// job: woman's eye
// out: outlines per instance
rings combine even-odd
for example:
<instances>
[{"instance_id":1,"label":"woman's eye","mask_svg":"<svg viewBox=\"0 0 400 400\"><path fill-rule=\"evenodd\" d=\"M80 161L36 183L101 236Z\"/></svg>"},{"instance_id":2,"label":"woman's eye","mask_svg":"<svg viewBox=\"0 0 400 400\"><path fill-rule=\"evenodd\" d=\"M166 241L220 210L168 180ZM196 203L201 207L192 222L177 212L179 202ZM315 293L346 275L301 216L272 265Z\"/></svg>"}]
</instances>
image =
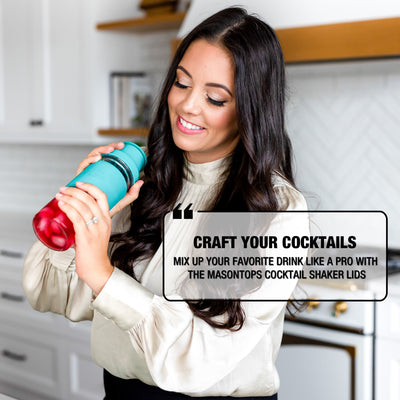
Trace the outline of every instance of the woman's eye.
<instances>
[{"instance_id":1,"label":"woman's eye","mask_svg":"<svg viewBox=\"0 0 400 400\"><path fill-rule=\"evenodd\" d=\"M186 89L188 86L182 84L178 81L176 81L174 82L174 86L175 86L181 89Z\"/></svg>"},{"instance_id":2,"label":"woman's eye","mask_svg":"<svg viewBox=\"0 0 400 400\"><path fill-rule=\"evenodd\" d=\"M227 102L225 101L218 101L211 98L212 97L207 97L208 102L213 105L218 106L222 106Z\"/></svg>"}]
</instances>

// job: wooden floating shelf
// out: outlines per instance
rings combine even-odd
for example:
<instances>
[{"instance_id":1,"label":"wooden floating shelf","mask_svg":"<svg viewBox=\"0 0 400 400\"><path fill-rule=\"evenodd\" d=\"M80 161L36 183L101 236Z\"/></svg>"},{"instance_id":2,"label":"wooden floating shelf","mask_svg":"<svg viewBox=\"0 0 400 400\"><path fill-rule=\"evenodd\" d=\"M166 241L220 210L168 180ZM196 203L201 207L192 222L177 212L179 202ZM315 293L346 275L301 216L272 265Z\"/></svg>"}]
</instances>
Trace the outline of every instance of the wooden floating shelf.
<instances>
[{"instance_id":1,"label":"wooden floating shelf","mask_svg":"<svg viewBox=\"0 0 400 400\"><path fill-rule=\"evenodd\" d=\"M121 20L99 23L96 26L97 30L135 32L156 31L170 29L178 29L183 21L186 14L185 12L179 13L159 14L147 16L142 18Z\"/></svg>"},{"instance_id":2,"label":"wooden floating shelf","mask_svg":"<svg viewBox=\"0 0 400 400\"><path fill-rule=\"evenodd\" d=\"M282 47L284 58L286 63L298 63L322 61L349 60L353 59L374 58L378 58L400 56L400 18L391 18L322 25L283 29L277 29L276 32Z\"/></svg>"},{"instance_id":3,"label":"wooden floating shelf","mask_svg":"<svg viewBox=\"0 0 400 400\"><path fill-rule=\"evenodd\" d=\"M360 59L395 57L400 57L400 17L392 18L333 24L281 29L275 30L280 42L286 64L326 61L338 61ZM171 50L174 54L182 39L173 39L171 45Z\"/></svg>"},{"instance_id":4,"label":"wooden floating shelf","mask_svg":"<svg viewBox=\"0 0 400 400\"><path fill-rule=\"evenodd\" d=\"M98 132L99 135L110 136L116 136L143 137L147 137L149 133L149 128L145 127L141 128L115 128L103 129L99 129Z\"/></svg>"}]
</instances>

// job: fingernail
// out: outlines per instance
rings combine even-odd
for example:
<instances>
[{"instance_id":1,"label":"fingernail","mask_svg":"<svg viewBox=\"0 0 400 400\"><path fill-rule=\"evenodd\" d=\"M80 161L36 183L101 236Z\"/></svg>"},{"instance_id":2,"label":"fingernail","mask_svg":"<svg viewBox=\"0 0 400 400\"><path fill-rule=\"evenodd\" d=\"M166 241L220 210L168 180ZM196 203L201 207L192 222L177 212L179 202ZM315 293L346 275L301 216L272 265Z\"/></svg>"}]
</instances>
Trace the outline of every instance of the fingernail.
<instances>
[{"instance_id":1,"label":"fingernail","mask_svg":"<svg viewBox=\"0 0 400 400\"><path fill-rule=\"evenodd\" d=\"M64 195L60 193L57 193L55 196L56 199L58 199L62 197Z\"/></svg>"},{"instance_id":2,"label":"fingernail","mask_svg":"<svg viewBox=\"0 0 400 400\"><path fill-rule=\"evenodd\" d=\"M64 205L64 201L60 200L58 201L58 205L62 205L60 206Z\"/></svg>"},{"instance_id":3,"label":"fingernail","mask_svg":"<svg viewBox=\"0 0 400 400\"><path fill-rule=\"evenodd\" d=\"M68 188L64 186L63 186L61 187L60 188L60 192L62 192L66 190Z\"/></svg>"},{"instance_id":4,"label":"fingernail","mask_svg":"<svg viewBox=\"0 0 400 400\"><path fill-rule=\"evenodd\" d=\"M84 182L78 181L74 184L78 185L76 186L80 186L84 184Z\"/></svg>"}]
</instances>

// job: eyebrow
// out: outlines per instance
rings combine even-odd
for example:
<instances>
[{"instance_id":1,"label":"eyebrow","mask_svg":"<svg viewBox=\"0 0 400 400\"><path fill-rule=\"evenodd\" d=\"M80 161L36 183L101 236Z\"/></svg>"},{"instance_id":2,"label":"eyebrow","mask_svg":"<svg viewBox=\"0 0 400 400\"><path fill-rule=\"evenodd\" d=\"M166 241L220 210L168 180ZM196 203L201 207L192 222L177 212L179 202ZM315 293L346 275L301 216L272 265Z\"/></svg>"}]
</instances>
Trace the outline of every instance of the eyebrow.
<instances>
[{"instance_id":1,"label":"eyebrow","mask_svg":"<svg viewBox=\"0 0 400 400\"><path fill-rule=\"evenodd\" d=\"M229 89L225 85L217 83L206 83L206 86L211 87L221 88L225 90L232 98L233 96L233 95ZM184 72L189 78L193 79L191 74L183 67L180 65L176 68Z\"/></svg>"}]
</instances>

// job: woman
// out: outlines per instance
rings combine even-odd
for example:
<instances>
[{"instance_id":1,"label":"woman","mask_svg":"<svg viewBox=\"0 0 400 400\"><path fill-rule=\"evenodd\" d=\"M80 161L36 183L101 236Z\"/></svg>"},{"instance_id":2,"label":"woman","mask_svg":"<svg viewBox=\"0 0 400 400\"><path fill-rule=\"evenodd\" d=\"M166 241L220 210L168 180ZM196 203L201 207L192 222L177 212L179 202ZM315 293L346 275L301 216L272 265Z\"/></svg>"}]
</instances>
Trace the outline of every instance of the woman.
<instances>
[{"instance_id":1,"label":"woman","mask_svg":"<svg viewBox=\"0 0 400 400\"><path fill-rule=\"evenodd\" d=\"M260 397L275 400L280 381L274 365L281 340L285 302L248 303L236 301L171 302L162 297L162 234L175 236L178 247L186 232L172 223L162 227L164 215L180 203L198 210L251 211L305 210L305 200L293 185L290 142L284 130L284 101L285 77L282 53L274 32L266 24L239 8L229 8L210 17L188 34L177 51L167 75L148 141L148 160L143 179L135 184L124 199L109 214L107 200L100 190L89 184L77 184L77 188L62 188L57 196L61 208L73 222L76 234L75 248L61 253L48 250L40 242L34 245L27 257L24 269L24 288L34 309L60 313L74 321L92 319L92 352L94 360L105 369L106 399L169 398L232 396L239 398ZM100 155L124 145L118 143L96 149L80 164L79 171L99 159ZM275 290L288 299L294 287L294 281L280 281ZM111 216L121 210L113 222L119 233L112 235L110 250ZM307 232L308 226L304 223L293 227L293 232ZM99 223L89 223L95 216Z\"/></svg>"}]
</instances>

